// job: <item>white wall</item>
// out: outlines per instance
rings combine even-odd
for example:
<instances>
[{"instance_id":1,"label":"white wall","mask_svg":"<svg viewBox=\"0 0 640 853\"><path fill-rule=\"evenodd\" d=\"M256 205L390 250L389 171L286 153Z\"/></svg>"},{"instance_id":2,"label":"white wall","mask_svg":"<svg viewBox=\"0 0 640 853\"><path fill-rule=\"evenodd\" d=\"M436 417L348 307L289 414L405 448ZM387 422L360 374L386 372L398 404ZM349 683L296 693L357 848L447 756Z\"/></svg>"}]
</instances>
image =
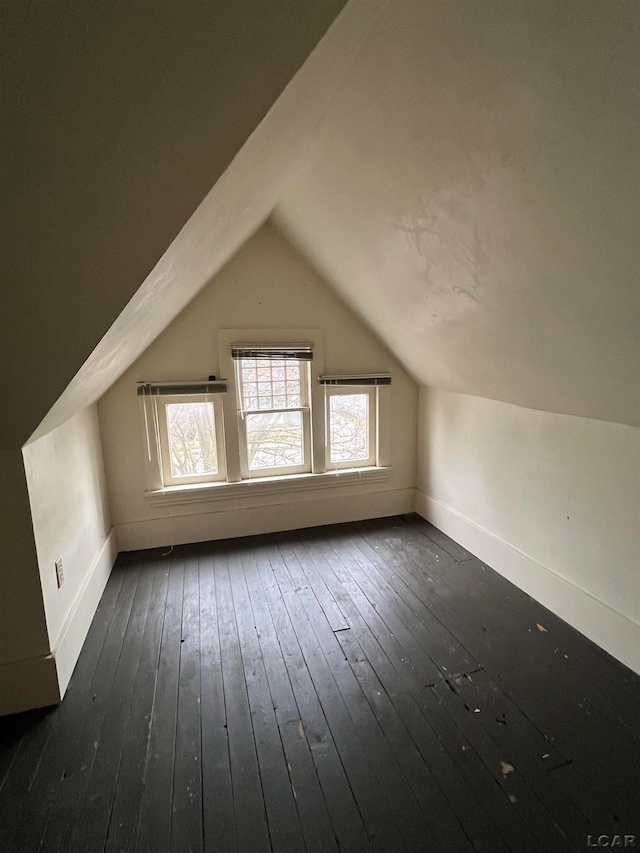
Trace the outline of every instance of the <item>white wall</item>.
<instances>
[{"instance_id":1,"label":"white wall","mask_svg":"<svg viewBox=\"0 0 640 853\"><path fill-rule=\"evenodd\" d=\"M121 550L255 533L407 511L413 508L417 406L417 387L382 344L354 316L270 223L256 233L229 263L98 402L111 512ZM324 335L324 368L327 373L392 371L392 469L387 483L307 491L298 494L175 506L152 506L143 495L145 487L140 416L136 394L136 381L206 378L210 374L219 375L216 330L226 328L320 328Z\"/></svg>"},{"instance_id":2,"label":"white wall","mask_svg":"<svg viewBox=\"0 0 640 853\"><path fill-rule=\"evenodd\" d=\"M56 702L60 698L55 664L51 656L45 619L44 606L37 561L22 452L18 450L0 449L0 541L2 545L0 552L0 715Z\"/></svg>"},{"instance_id":3,"label":"white wall","mask_svg":"<svg viewBox=\"0 0 640 853\"><path fill-rule=\"evenodd\" d=\"M50 649L55 660L61 696L65 690L117 553L108 507L97 410L94 405L81 411L70 420L27 447L23 451ZM58 590L54 563L59 556L63 559L64 583Z\"/></svg>"},{"instance_id":4,"label":"white wall","mask_svg":"<svg viewBox=\"0 0 640 853\"><path fill-rule=\"evenodd\" d=\"M640 331L638 225L640 126L637 78L640 7L636 0L393 0L387 3L318 125L276 206L276 220L421 384L538 409L640 426Z\"/></svg>"},{"instance_id":5,"label":"white wall","mask_svg":"<svg viewBox=\"0 0 640 853\"><path fill-rule=\"evenodd\" d=\"M96 141L106 169L91 163L90 178L64 182L65 212L75 226L72 236L65 228L65 244L41 258L35 272L25 272L25 254L33 262L32 251L15 253L23 287L17 289L36 333L25 339L25 327L4 343L13 360L22 345L30 357L39 346L46 364L48 349L42 346L42 334L52 334L57 356L54 368L59 382L63 374L63 355L78 357L89 343L88 357L33 434L36 438L101 396L268 217L294 165L367 36L368 30L386 0L352 0L267 114L272 99L346 0L268 2L269 27L255 26L259 3L202 3L186 17L180 5L154 0L154 15L132 14L137 25L132 32L129 17L107 16L120 32L108 46L117 53L100 61L91 49L91 74L77 74L53 87L48 78L45 87L47 101L52 89L75 101L73 107L65 103L63 126L80 151L85 129L97 115L101 131L92 133L88 151ZM49 280L59 261L67 261L55 283L56 300L23 300L33 282ZM22 389L18 410L23 421L35 395L25 392L25 358L21 355L16 360L16 393ZM87 35L77 30L78 14L74 9L70 26L61 26L76 53ZM37 197L38 213L46 211L41 184L13 166L13 170ZM81 285L65 293L69 272L79 270ZM112 70L118 58L126 62L127 72L114 82ZM94 72L109 79L99 88L109 101L93 92ZM47 321L55 314L56 324L32 322L41 302ZM30 143L20 149L28 152L41 169L43 159ZM253 125L257 110L264 119L237 152ZM44 193L57 215L60 205L56 194ZM140 104L130 102L129 90L140 86ZM37 81L41 85L46 60L39 56ZM28 217L29 250L33 244L33 212ZM158 50L140 50L138 41L156 43ZM29 26L20 28L32 44L35 37ZM69 116L80 117L82 126L70 125ZM80 109L75 100L84 89L84 103ZM141 285L128 302L132 284ZM60 333L70 322L74 334ZM47 114L59 116L54 103ZM219 168L228 161L230 166L221 175ZM17 50L21 60L31 52ZM17 99L22 119L24 101ZM150 85L153 96L141 95ZM183 51L174 40L179 33Z\"/></svg>"},{"instance_id":6,"label":"white wall","mask_svg":"<svg viewBox=\"0 0 640 853\"><path fill-rule=\"evenodd\" d=\"M421 391L417 507L425 517L626 664L640 672L640 429L606 422L543 412L485 399L440 391Z\"/></svg>"}]
</instances>

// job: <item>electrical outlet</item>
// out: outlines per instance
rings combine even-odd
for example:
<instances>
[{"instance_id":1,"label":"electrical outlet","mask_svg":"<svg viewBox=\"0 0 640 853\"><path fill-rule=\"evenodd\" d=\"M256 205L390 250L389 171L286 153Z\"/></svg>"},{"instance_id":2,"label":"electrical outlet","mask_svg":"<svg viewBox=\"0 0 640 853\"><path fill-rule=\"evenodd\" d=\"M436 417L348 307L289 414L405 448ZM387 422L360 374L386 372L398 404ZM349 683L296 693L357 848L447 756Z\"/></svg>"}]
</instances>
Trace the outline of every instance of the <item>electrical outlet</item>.
<instances>
[{"instance_id":1,"label":"electrical outlet","mask_svg":"<svg viewBox=\"0 0 640 853\"><path fill-rule=\"evenodd\" d=\"M57 583L58 589L62 586L64 582L64 573L62 560L61 556L56 560L55 565Z\"/></svg>"}]
</instances>

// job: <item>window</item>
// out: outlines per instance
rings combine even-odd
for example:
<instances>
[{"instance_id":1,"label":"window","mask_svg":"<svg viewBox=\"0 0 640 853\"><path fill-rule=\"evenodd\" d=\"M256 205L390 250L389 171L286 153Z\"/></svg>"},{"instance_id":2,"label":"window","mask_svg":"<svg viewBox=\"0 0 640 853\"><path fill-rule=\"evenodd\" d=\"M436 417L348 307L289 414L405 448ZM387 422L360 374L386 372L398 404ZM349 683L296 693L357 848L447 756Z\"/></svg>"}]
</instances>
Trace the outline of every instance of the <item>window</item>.
<instances>
[{"instance_id":1,"label":"window","mask_svg":"<svg viewBox=\"0 0 640 853\"><path fill-rule=\"evenodd\" d=\"M386 374L323 375L322 335L318 330L241 332L221 329L218 334L220 370L229 380L138 383L144 433L148 497L159 503L185 502L243 494L245 486L248 494L260 494L284 488L290 490L383 480L389 467L390 376ZM305 343L278 343L297 338ZM237 344L245 336L254 343Z\"/></svg>"},{"instance_id":2,"label":"window","mask_svg":"<svg viewBox=\"0 0 640 853\"><path fill-rule=\"evenodd\" d=\"M156 403L159 410L157 414L163 482L168 485L181 485L225 479L225 462L220 401L212 395L162 396Z\"/></svg>"},{"instance_id":3,"label":"window","mask_svg":"<svg viewBox=\"0 0 640 853\"><path fill-rule=\"evenodd\" d=\"M309 379L308 361L297 358L279 358L277 353L263 357L242 357L242 353L236 356L236 372L240 405L239 419L241 466L243 478L307 472L311 472L310 433Z\"/></svg>"},{"instance_id":4,"label":"window","mask_svg":"<svg viewBox=\"0 0 640 853\"><path fill-rule=\"evenodd\" d=\"M347 375L320 376L319 381L324 387L325 398L326 442L326 470L335 470L389 465L389 396L391 377L387 374L355 374Z\"/></svg>"},{"instance_id":5,"label":"window","mask_svg":"<svg viewBox=\"0 0 640 853\"><path fill-rule=\"evenodd\" d=\"M226 383L212 380L201 382L138 382L138 395L142 415L146 478L148 490L226 480L226 454L224 438L222 400L227 388Z\"/></svg>"},{"instance_id":6,"label":"window","mask_svg":"<svg viewBox=\"0 0 640 853\"><path fill-rule=\"evenodd\" d=\"M326 450L326 465L328 470L344 468L371 466L376 465L376 387L365 388L359 387L325 387L327 433Z\"/></svg>"}]
</instances>

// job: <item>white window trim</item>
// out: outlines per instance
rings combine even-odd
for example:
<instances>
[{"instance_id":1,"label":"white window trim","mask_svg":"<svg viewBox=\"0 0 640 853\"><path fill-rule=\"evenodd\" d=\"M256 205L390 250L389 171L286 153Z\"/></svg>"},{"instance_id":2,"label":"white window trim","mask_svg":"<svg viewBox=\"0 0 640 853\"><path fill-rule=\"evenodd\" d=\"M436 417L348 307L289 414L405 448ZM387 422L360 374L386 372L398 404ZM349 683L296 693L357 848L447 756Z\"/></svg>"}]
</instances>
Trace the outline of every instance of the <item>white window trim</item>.
<instances>
[{"instance_id":1,"label":"white window trim","mask_svg":"<svg viewBox=\"0 0 640 853\"><path fill-rule=\"evenodd\" d=\"M285 493L321 490L386 482L392 470L390 466L384 467L346 469L318 474L291 474L268 478L259 478L232 483L226 482L213 482L188 486L171 486L146 491L144 495L152 506L161 506L204 502L227 501L233 498L254 498Z\"/></svg>"},{"instance_id":2,"label":"white window trim","mask_svg":"<svg viewBox=\"0 0 640 853\"><path fill-rule=\"evenodd\" d=\"M257 497L262 503L265 496L309 490L346 488L386 482L391 472L391 401L389 385L377 386L375 390L376 410L376 451L374 464L370 466L335 468L327 468L326 401L325 386L318 381L324 372L323 332L318 329L243 329L219 329L218 335L219 375L229 377L227 393L218 395L217 406L224 412L221 420L216 416L216 426L224 425L223 436L218 444L219 471L226 469L226 480L210 480L188 484L171 485L163 483L159 430L153 428L151 406L156 406L155 397L139 396L141 416L146 484L145 497L153 507L193 503L227 501L233 498L250 505ZM309 366L311 472L283 473L279 468L275 475L243 479L240 461L240 433L237 422L240 406L234 364L231 354L231 344L246 340L260 344L279 344L285 341L303 341L313 345L313 358ZM221 447L224 451L224 462L220 460ZM353 386L361 392L363 385Z\"/></svg>"},{"instance_id":3,"label":"white window trim","mask_svg":"<svg viewBox=\"0 0 640 853\"><path fill-rule=\"evenodd\" d=\"M310 420L311 412L310 406L309 369L310 361L299 361L301 382L300 393L300 406L288 408L272 409L245 410L243 406L237 413L237 420L239 433L240 467L243 480L288 475L311 472L312 441ZM280 414L285 412L300 412L302 420L302 443L303 461L300 465L280 466L251 470L248 463L247 417L253 415ZM239 399L243 395L241 370L237 367L234 374Z\"/></svg>"},{"instance_id":4,"label":"white window trim","mask_svg":"<svg viewBox=\"0 0 640 853\"><path fill-rule=\"evenodd\" d=\"M224 450L224 431L222 422L223 416L221 399L219 394L188 394L176 396L165 395L153 398L156 407L160 446L160 462L162 470L162 479L165 486L181 486L221 481L226 481L226 458ZM185 403L206 403L214 405L214 415L218 470L216 474L211 473L181 477L172 476L170 463L168 433L166 410L167 405Z\"/></svg>"},{"instance_id":5,"label":"white window trim","mask_svg":"<svg viewBox=\"0 0 640 853\"><path fill-rule=\"evenodd\" d=\"M325 448L326 460L326 471L350 468L371 467L377 465L377 395L375 386L329 386L324 386L325 394L325 405L326 435L327 439ZM330 406L332 397L357 395L367 395L368 420L367 431L368 447L369 453L367 458L362 460L352 460L337 462L331 460L331 443Z\"/></svg>"},{"instance_id":6,"label":"white window trim","mask_svg":"<svg viewBox=\"0 0 640 853\"><path fill-rule=\"evenodd\" d=\"M142 439L145 481L147 487L145 495L164 488L183 489L193 485L214 484L226 480L226 460L223 419L223 408L220 398L223 394L206 394L164 395L140 394L138 397L142 430ZM168 447L164 403L177 402L212 402L215 407L216 437L218 456L218 474L196 475L192 478L172 478L167 467L167 459Z\"/></svg>"},{"instance_id":7,"label":"white window trim","mask_svg":"<svg viewBox=\"0 0 640 853\"><path fill-rule=\"evenodd\" d=\"M324 364L323 333L318 329L244 329L222 329L218 331L218 350L220 375L229 377L229 388L223 399L224 419L225 425L237 423L241 406L235 373L235 365L231 353L232 345L242 341L256 345L281 344L288 341L301 341L313 345L313 358L309 363L310 423L310 470L311 475L325 472L325 451L324 392L318 381L323 372ZM241 461L240 430L225 426L226 440L227 484L249 482L243 474ZM278 479L288 480L297 474L283 474L279 468ZM251 481L263 478L252 475Z\"/></svg>"}]
</instances>

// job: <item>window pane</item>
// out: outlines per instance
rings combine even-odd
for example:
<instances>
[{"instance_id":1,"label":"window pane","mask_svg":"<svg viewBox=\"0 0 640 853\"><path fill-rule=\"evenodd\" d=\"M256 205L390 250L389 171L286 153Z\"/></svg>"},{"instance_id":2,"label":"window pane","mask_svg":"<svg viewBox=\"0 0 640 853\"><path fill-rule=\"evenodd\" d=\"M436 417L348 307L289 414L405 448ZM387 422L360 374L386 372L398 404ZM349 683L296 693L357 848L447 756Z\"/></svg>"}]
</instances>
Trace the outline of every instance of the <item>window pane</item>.
<instances>
[{"instance_id":1,"label":"window pane","mask_svg":"<svg viewBox=\"0 0 640 853\"><path fill-rule=\"evenodd\" d=\"M300 362L295 359L242 359L241 366L243 406L246 411L272 409L283 409L300 406L301 392L301 373Z\"/></svg>"},{"instance_id":2,"label":"window pane","mask_svg":"<svg viewBox=\"0 0 640 853\"><path fill-rule=\"evenodd\" d=\"M218 473L214 404L209 402L166 404L168 442L170 458L171 476L178 477Z\"/></svg>"},{"instance_id":3,"label":"window pane","mask_svg":"<svg viewBox=\"0 0 640 853\"><path fill-rule=\"evenodd\" d=\"M369 394L358 394L346 395L340 394L330 396L330 462L342 462L367 460L369 455L368 414Z\"/></svg>"},{"instance_id":4,"label":"window pane","mask_svg":"<svg viewBox=\"0 0 640 853\"><path fill-rule=\"evenodd\" d=\"M298 412L273 412L265 414L246 414L246 427L249 469L253 470L294 466L303 464L303 431L302 414Z\"/></svg>"}]
</instances>

